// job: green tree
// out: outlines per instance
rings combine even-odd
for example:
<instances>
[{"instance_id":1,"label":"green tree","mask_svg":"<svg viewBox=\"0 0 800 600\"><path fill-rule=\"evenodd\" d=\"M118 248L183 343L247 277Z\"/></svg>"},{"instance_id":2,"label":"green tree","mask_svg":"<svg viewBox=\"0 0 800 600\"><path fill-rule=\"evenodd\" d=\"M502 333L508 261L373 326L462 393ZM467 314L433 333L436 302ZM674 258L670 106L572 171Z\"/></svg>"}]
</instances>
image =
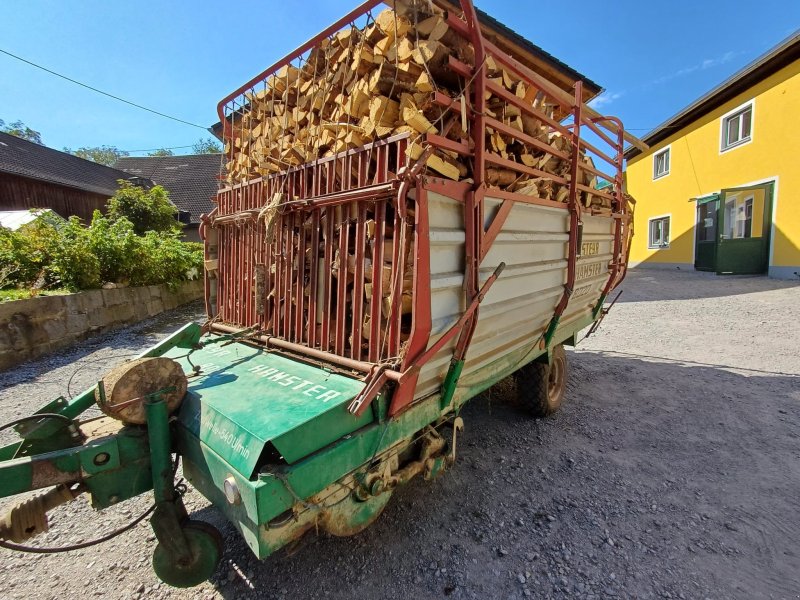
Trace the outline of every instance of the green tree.
<instances>
[{"instance_id":1,"label":"green tree","mask_svg":"<svg viewBox=\"0 0 800 600\"><path fill-rule=\"evenodd\" d=\"M113 146L104 145L97 147L83 147L73 151L68 147L62 148L64 152L77 156L84 159L108 166L112 166L120 158L130 154Z\"/></svg>"},{"instance_id":2,"label":"green tree","mask_svg":"<svg viewBox=\"0 0 800 600\"><path fill-rule=\"evenodd\" d=\"M22 121L18 120L6 126L4 121L0 118L0 131L4 132L37 144L43 145L40 133L26 126Z\"/></svg>"},{"instance_id":3,"label":"green tree","mask_svg":"<svg viewBox=\"0 0 800 600\"><path fill-rule=\"evenodd\" d=\"M217 154L222 152L222 148L216 139L210 137L205 139L201 138L192 147L193 154Z\"/></svg>"},{"instance_id":4,"label":"green tree","mask_svg":"<svg viewBox=\"0 0 800 600\"><path fill-rule=\"evenodd\" d=\"M125 218L132 223L136 235L144 235L146 231L165 232L171 232L180 231L181 226L177 219L178 209L170 202L168 191L157 185L148 190L124 180L118 180L120 188L108 202L108 216L111 221L115 221Z\"/></svg>"},{"instance_id":5,"label":"green tree","mask_svg":"<svg viewBox=\"0 0 800 600\"><path fill-rule=\"evenodd\" d=\"M175 156L172 150L165 148L161 148L147 154L149 156L154 157Z\"/></svg>"}]
</instances>

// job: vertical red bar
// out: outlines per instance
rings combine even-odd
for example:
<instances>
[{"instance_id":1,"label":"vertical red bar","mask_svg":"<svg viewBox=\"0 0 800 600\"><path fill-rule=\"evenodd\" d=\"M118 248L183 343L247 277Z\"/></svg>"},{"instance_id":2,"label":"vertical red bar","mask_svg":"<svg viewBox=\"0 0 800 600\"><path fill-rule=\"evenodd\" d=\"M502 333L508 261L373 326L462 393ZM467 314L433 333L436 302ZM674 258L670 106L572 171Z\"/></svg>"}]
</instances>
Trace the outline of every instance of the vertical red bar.
<instances>
[{"instance_id":1,"label":"vertical red bar","mask_svg":"<svg viewBox=\"0 0 800 600\"><path fill-rule=\"evenodd\" d=\"M384 236L386 216L386 200L376 202L375 209L375 233L373 241L372 288L372 296L369 309L370 319L370 335L368 361L376 362L383 357L383 344L381 323L382 319L382 305L384 245Z\"/></svg>"},{"instance_id":2,"label":"vertical red bar","mask_svg":"<svg viewBox=\"0 0 800 600\"><path fill-rule=\"evenodd\" d=\"M390 308L387 315L389 334L388 338L389 342L389 356L395 356L399 351L400 335L398 314L401 308L402 283L403 279L402 251L405 247L403 223L396 205L395 206L394 232L392 248L392 262L390 286Z\"/></svg>"},{"instance_id":3,"label":"vertical red bar","mask_svg":"<svg viewBox=\"0 0 800 600\"><path fill-rule=\"evenodd\" d=\"M364 297L365 262L366 254L365 250L366 240L366 206L364 202L356 203L357 211L357 220L355 236L355 268L353 294L351 305L352 318L351 335L351 357L359 361L361 356Z\"/></svg>"},{"instance_id":4,"label":"vertical red bar","mask_svg":"<svg viewBox=\"0 0 800 600\"><path fill-rule=\"evenodd\" d=\"M219 316L223 321L227 321L226 295L227 291L226 277L228 272L226 264L227 255L226 230L225 226L219 226L218 231L218 255L217 253L218 263L217 292L217 311Z\"/></svg>"},{"instance_id":5,"label":"vertical red bar","mask_svg":"<svg viewBox=\"0 0 800 600\"><path fill-rule=\"evenodd\" d=\"M283 216L277 215L275 219L273 234L273 263L275 267L274 282L274 287L275 293L273 299L273 334L280 337L282 331L281 327L282 323L281 316L281 304L285 299L283 284Z\"/></svg>"},{"instance_id":6,"label":"vertical red bar","mask_svg":"<svg viewBox=\"0 0 800 600\"><path fill-rule=\"evenodd\" d=\"M347 302L348 256L349 230L349 216L346 214L348 209L347 205L341 205L341 220L339 226L339 258L336 321L335 333L335 353L344 357L346 342L345 338L346 334L346 329L345 325Z\"/></svg>"},{"instance_id":7,"label":"vertical red bar","mask_svg":"<svg viewBox=\"0 0 800 600\"><path fill-rule=\"evenodd\" d=\"M243 271L241 275L243 290L242 300L243 304L243 320L242 325L250 327L253 323L251 310L252 302L252 291L251 286L253 274L252 265L252 249L250 237L250 228L247 223L240 228L241 234L241 241L243 248ZM244 207L245 210L249 209L254 188L254 184L248 184L246 188Z\"/></svg>"},{"instance_id":8,"label":"vertical red bar","mask_svg":"<svg viewBox=\"0 0 800 600\"><path fill-rule=\"evenodd\" d=\"M335 217L336 211L334 207L326 207L325 212L326 219L325 230L324 265L323 271L324 283L322 319L320 337L320 348L326 351L330 350L330 340L332 312L332 304L331 300L332 290L332 263L334 252L334 243Z\"/></svg>"},{"instance_id":9,"label":"vertical red bar","mask_svg":"<svg viewBox=\"0 0 800 600\"><path fill-rule=\"evenodd\" d=\"M303 331L305 330L304 319L305 299L304 280L305 280L307 239L309 232L306 231L305 224L308 215L304 211L298 214L299 227L297 261L298 268L295 277L295 293L296 303L295 307L294 330L292 333L292 341L299 343L303 343Z\"/></svg>"},{"instance_id":10,"label":"vertical red bar","mask_svg":"<svg viewBox=\"0 0 800 600\"><path fill-rule=\"evenodd\" d=\"M418 181L416 186L413 285L413 306L411 334L401 368L404 372L428 346L432 326L431 311L430 246L427 193L426 189ZM398 386L393 395L389 414L394 414L413 401L418 376L414 375L408 378Z\"/></svg>"},{"instance_id":11,"label":"vertical red bar","mask_svg":"<svg viewBox=\"0 0 800 600\"><path fill-rule=\"evenodd\" d=\"M234 250L232 236L232 231L229 224L223 225L226 253L225 267L226 265L225 289L226 321L232 323L234 319L232 300L233 296L232 288L233 276L233 256Z\"/></svg>"},{"instance_id":12,"label":"vertical red bar","mask_svg":"<svg viewBox=\"0 0 800 600\"><path fill-rule=\"evenodd\" d=\"M317 339L317 294L319 266L320 224L320 209L315 209L312 214L311 233L311 257L309 279L309 293L307 327L307 334L306 338L310 347L316 347ZM323 277L328 276L324 272Z\"/></svg>"},{"instance_id":13,"label":"vertical red bar","mask_svg":"<svg viewBox=\"0 0 800 600\"><path fill-rule=\"evenodd\" d=\"M284 328L282 337L287 340L290 338L292 325L292 316L294 304L293 291L294 265L295 258L294 245L295 238L294 231L294 219L295 213L290 212L285 217L285 228L286 232L285 237L285 287Z\"/></svg>"}]
</instances>

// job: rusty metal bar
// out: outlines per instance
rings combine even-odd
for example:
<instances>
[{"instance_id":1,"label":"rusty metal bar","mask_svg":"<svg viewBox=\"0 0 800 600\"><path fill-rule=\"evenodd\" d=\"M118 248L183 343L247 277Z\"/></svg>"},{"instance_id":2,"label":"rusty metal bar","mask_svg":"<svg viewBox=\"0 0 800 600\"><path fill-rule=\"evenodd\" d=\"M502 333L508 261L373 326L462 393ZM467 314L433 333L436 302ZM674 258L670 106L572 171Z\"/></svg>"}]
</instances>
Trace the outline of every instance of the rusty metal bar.
<instances>
[{"instance_id":1,"label":"rusty metal bar","mask_svg":"<svg viewBox=\"0 0 800 600\"><path fill-rule=\"evenodd\" d=\"M331 332L330 328L332 315L332 293L333 285L331 274L334 251L335 214L338 209L331 207L326 207L326 214L325 238L324 261L324 282L323 301L322 322L320 325L320 348L327 351L330 347L330 340Z\"/></svg>"},{"instance_id":2,"label":"rusty metal bar","mask_svg":"<svg viewBox=\"0 0 800 600\"><path fill-rule=\"evenodd\" d=\"M311 260L309 278L308 323L306 327L307 332L306 337L308 343L311 348L317 346L317 314L318 308L317 303L318 297L319 273L320 259L319 261L320 233L320 210L314 210L312 214L311 229ZM329 275L323 271L322 276L324 278Z\"/></svg>"},{"instance_id":3,"label":"rusty metal bar","mask_svg":"<svg viewBox=\"0 0 800 600\"><path fill-rule=\"evenodd\" d=\"M267 348L272 347L288 351L322 361L328 362L335 365L364 373L368 373L378 366L374 363L354 360L343 356L310 348L304 345L296 344L273 336L262 335L249 338L263 343ZM219 333L241 333L247 330L243 328L218 323L211 323L210 329ZM392 381L399 381L402 374L398 371L386 369L388 379Z\"/></svg>"},{"instance_id":4,"label":"rusty metal bar","mask_svg":"<svg viewBox=\"0 0 800 600\"><path fill-rule=\"evenodd\" d=\"M367 212L365 203L357 203L357 222L355 230L355 264L354 283L352 293L351 309L352 313L351 334L351 358L360 360L361 356L364 298L366 247L366 220Z\"/></svg>"},{"instance_id":5,"label":"rusty metal bar","mask_svg":"<svg viewBox=\"0 0 800 600\"><path fill-rule=\"evenodd\" d=\"M580 158L580 128L582 113L582 82L578 81L575 85L575 103L573 108L572 153L572 161L570 167L570 173L568 206L570 218L569 223L569 233L567 253L567 276L562 296L554 311L554 315L541 342L542 347L548 346L557 328L561 316L567 308L574 289L579 245L580 211L578 203L578 192L577 181L578 165Z\"/></svg>"},{"instance_id":6,"label":"rusty metal bar","mask_svg":"<svg viewBox=\"0 0 800 600\"><path fill-rule=\"evenodd\" d=\"M339 207L336 208L339 233L339 259L337 285L337 300L335 330L335 343L334 350L337 355L344 355L346 342L345 337L345 313L347 298L348 259L349 225L349 218L344 214L346 207Z\"/></svg>"},{"instance_id":7,"label":"rusty metal bar","mask_svg":"<svg viewBox=\"0 0 800 600\"><path fill-rule=\"evenodd\" d=\"M570 135L569 128L534 107L523 99L508 91L491 81L487 81L487 89L500 98L524 111L531 116L549 125L554 131L558 131L564 135ZM564 158L568 159L570 157L565 154Z\"/></svg>"},{"instance_id":8,"label":"rusty metal bar","mask_svg":"<svg viewBox=\"0 0 800 600\"><path fill-rule=\"evenodd\" d=\"M493 118L487 118L487 126L536 148L548 154L567 160L570 158L568 154L554 148L548 144L500 121Z\"/></svg>"},{"instance_id":9,"label":"rusty metal bar","mask_svg":"<svg viewBox=\"0 0 800 600\"><path fill-rule=\"evenodd\" d=\"M370 320L370 333L368 359L373 362L382 357L383 345L380 336L380 329L382 321L383 275L384 246L386 207L386 201L376 203L375 209L375 230L372 253L373 258L372 269L372 293L369 310Z\"/></svg>"},{"instance_id":10,"label":"rusty metal bar","mask_svg":"<svg viewBox=\"0 0 800 600\"><path fill-rule=\"evenodd\" d=\"M464 156L472 156L473 152L468 145L450 139L437 134L431 134L429 133L424 135L424 142L445 150L456 152Z\"/></svg>"},{"instance_id":11,"label":"rusty metal bar","mask_svg":"<svg viewBox=\"0 0 800 600\"><path fill-rule=\"evenodd\" d=\"M485 161L505 168L534 176L548 179L563 185L569 184L566 179L544 171L523 165L490 153L486 153Z\"/></svg>"}]
</instances>

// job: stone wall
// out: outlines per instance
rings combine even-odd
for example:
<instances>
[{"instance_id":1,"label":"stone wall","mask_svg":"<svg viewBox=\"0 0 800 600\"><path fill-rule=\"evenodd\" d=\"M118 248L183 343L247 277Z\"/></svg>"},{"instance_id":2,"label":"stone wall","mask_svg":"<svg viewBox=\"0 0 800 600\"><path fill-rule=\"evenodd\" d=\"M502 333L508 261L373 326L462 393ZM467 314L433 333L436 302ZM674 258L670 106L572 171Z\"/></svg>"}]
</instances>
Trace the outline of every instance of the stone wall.
<instances>
[{"instance_id":1,"label":"stone wall","mask_svg":"<svg viewBox=\"0 0 800 600\"><path fill-rule=\"evenodd\" d=\"M164 285L133 288L122 288L93 290L68 295L46 296L0 303L0 372L25 361L65 347L78 340L85 339L91 335L143 320L202 297L203 291L203 282L199 280L185 283L175 290L170 290Z\"/></svg>"}]
</instances>

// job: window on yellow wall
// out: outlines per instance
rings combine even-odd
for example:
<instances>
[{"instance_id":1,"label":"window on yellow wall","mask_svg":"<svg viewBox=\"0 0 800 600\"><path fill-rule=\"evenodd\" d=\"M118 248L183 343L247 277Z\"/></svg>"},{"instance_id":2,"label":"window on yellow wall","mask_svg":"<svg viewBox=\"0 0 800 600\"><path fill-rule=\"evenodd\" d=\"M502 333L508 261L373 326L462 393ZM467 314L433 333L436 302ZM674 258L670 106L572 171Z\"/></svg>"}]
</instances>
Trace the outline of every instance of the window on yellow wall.
<instances>
[{"instance_id":1,"label":"window on yellow wall","mask_svg":"<svg viewBox=\"0 0 800 600\"><path fill-rule=\"evenodd\" d=\"M649 226L648 247L654 249L665 248L669 246L670 224L670 216L661 216L649 220Z\"/></svg>"},{"instance_id":2,"label":"window on yellow wall","mask_svg":"<svg viewBox=\"0 0 800 600\"><path fill-rule=\"evenodd\" d=\"M669 174L670 170L670 149L668 146L667 148L653 155L653 180Z\"/></svg>"},{"instance_id":3,"label":"window on yellow wall","mask_svg":"<svg viewBox=\"0 0 800 600\"><path fill-rule=\"evenodd\" d=\"M743 109L723 118L723 125L722 129L723 133L722 146L722 151L744 143L751 140L752 126L752 115L753 109L752 104Z\"/></svg>"}]
</instances>

